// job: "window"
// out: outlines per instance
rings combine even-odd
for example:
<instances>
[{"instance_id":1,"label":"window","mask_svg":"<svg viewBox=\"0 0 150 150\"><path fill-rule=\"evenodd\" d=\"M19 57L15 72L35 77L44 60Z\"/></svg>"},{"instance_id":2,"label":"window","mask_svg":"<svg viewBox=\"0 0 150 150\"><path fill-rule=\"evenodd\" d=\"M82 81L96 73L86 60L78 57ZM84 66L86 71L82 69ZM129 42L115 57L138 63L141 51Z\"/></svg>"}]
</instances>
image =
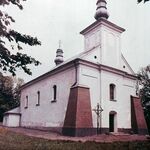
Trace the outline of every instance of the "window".
<instances>
[{"instance_id":1,"label":"window","mask_svg":"<svg viewBox=\"0 0 150 150\"><path fill-rule=\"evenodd\" d=\"M110 100L115 100L116 92L116 86L114 84L110 84L109 88L110 92Z\"/></svg>"},{"instance_id":2,"label":"window","mask_svg":"<svg viewBox=\"0 0 150 150\"><path fill-rule=\"evenodd\" d=\"M37 102L36 106L39 106L40 104L40 91L38 91L37 94Z\"/></svg>"},{"instance_id":3,"label":"window","mask_svg":"<svg viewBox=\"0 0 150 150\"><path fill-rule=\"evenodd\" d=\"M53 87L53 98L52 102L56 102L57 96L57 86L55 84Z\"/></svg>"},{"instance_id":4,"label":"window","mask_svg":"<svg viewBox=\"0 0 150 150\"><path fill-rule=\"evenodd\" d=\"M28 96L26 96L25 101L25 107L23 108L27 109L28 107Z\"/></svg>"}]
</instances>

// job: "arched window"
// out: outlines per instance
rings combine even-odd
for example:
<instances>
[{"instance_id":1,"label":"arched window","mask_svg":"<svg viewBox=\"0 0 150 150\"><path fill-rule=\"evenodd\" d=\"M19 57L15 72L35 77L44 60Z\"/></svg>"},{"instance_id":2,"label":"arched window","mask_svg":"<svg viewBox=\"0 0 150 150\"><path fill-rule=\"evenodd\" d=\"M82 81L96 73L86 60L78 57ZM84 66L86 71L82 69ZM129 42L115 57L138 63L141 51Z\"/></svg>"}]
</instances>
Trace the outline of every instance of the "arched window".
<instances>
[{"instance_id":1,"label":"arched window","mask_svg":"<svg viewBox=\"0 0 150 150\"><path fill-rule=\"evenodd\" d=\"M25 107L23 108L27 109L28 107L28 96L26 96L25 101Z\"/></svg>"},{"instance_id":2,"label":"arched window","mask_svg":"<svg viewBox=\"0 0 150 150\"><path fill-rule=\"evenodd\" d=\"M115 100L116 94L116 86L114 84L110 84L109 86L110 94L110 100Z\"/></svg>"},{"instance_id":3,"label":"arched window","mask_svg":"<svg viewBox=\"0 0 150 150\"><path fill-rule=\"evenodd\" d=\"M52 102L56 102L57 96L57 86L55 84L53 87L53 98Z\"/></svg>"},{"instance_id":4,"label":"arched window","mask_svg":"<svg viewBox=\"0 0 150 150\"><path fill-rule=\"evenodd\" d=\"M40 104L40 91L38 91L37 94L37 101L36 106L39 106Z\"/></svg>"}]
</instances>

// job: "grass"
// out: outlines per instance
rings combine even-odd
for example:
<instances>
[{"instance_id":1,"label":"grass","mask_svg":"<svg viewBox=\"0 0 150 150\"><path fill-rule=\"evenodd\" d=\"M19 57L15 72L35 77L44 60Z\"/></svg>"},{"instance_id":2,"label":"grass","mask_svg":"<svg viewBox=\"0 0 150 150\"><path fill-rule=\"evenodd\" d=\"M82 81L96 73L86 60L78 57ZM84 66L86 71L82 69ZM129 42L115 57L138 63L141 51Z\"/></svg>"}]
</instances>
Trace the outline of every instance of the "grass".
<instances>
[{"instance_id":1,"label":"grass","mask_svg":"<svg viewBox=\"0 0 150 150\"><path fill-rule=\"evenodd\" d=\"M14 133L3 128L0 128L0 150L150 150L150 142L148 141L144 141L138 142L140 141L130 142L121 142L105 143L87 142L84 143L80 142L62 141L52 141L38 138L30 137L23 135L15 133Z\"/></svg>"}]
</instances>

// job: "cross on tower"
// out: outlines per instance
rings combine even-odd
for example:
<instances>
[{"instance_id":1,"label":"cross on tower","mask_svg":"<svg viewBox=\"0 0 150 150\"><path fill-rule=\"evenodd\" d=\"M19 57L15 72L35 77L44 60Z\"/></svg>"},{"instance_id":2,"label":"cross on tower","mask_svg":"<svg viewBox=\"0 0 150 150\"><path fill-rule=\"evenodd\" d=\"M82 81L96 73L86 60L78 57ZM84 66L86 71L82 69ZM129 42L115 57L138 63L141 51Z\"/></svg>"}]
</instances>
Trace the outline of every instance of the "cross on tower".
<instances>
[{"instance_id":1,"label":"cross on tower","mask_svg":"<svg viewBox=\"0 0 150 150\"><path fill-rule=\"evenodd\" d=\"M61 44L62 44L61 40L59 40L59 49L61 49Z\"/></svg>"},{"instance_id":2,"label":"cross on tower","mask_svg":"<svg viewBox=\"0 0 150 150\"><path fill-rule=\"evenodd\" d=\"M92 110L96 113L97 117L97 134L101 133L101 114L103 110L99 103L97 103L97 105L95 109Z\"/></svg>"}]
</instances>

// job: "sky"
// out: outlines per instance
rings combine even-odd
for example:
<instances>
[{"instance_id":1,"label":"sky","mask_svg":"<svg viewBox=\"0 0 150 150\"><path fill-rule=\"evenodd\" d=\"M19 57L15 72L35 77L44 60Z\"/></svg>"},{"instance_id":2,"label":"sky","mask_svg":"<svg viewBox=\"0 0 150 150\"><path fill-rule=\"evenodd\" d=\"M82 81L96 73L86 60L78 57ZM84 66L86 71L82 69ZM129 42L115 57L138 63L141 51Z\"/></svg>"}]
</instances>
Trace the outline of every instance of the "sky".
<instances>
[{"instance_id":1,"label":"sky","mask_svg":"<svg viewBox=\"0 0 150 150\"><path fill-rule=\"evenodd\" d=\"M84 41L83 36L78 33L91 24L95 21L94 16L96 9L96 4L97 0L36 0L28 0L23 3L24 8L21 12L17 7L11 6L3 8L17 21L10 26L20 32L23 33L38 37L38 39L42 42L42 46L33 46L35 47L24 46L24 50L21 52L26 53L39 60L43 64L37 67L31 65L32 77L19 70L17 73L17 76L23 78L25 82L29 81L42 74L48 71L55 66L54 60L56 55L56 51L59 46L59 40L63 41L62 42L62 48L64 52L64 60L65 60L83 51L84 49ZM121 50L126 59L134 71L137 72L140 68L150 64L150 12L150 2L137 4L137 0L107 0L107 8L110 16L108 20L116 24L121 27L125 28L126 30L122 35L122 46Z\"/></svg>"}]
</instances>

